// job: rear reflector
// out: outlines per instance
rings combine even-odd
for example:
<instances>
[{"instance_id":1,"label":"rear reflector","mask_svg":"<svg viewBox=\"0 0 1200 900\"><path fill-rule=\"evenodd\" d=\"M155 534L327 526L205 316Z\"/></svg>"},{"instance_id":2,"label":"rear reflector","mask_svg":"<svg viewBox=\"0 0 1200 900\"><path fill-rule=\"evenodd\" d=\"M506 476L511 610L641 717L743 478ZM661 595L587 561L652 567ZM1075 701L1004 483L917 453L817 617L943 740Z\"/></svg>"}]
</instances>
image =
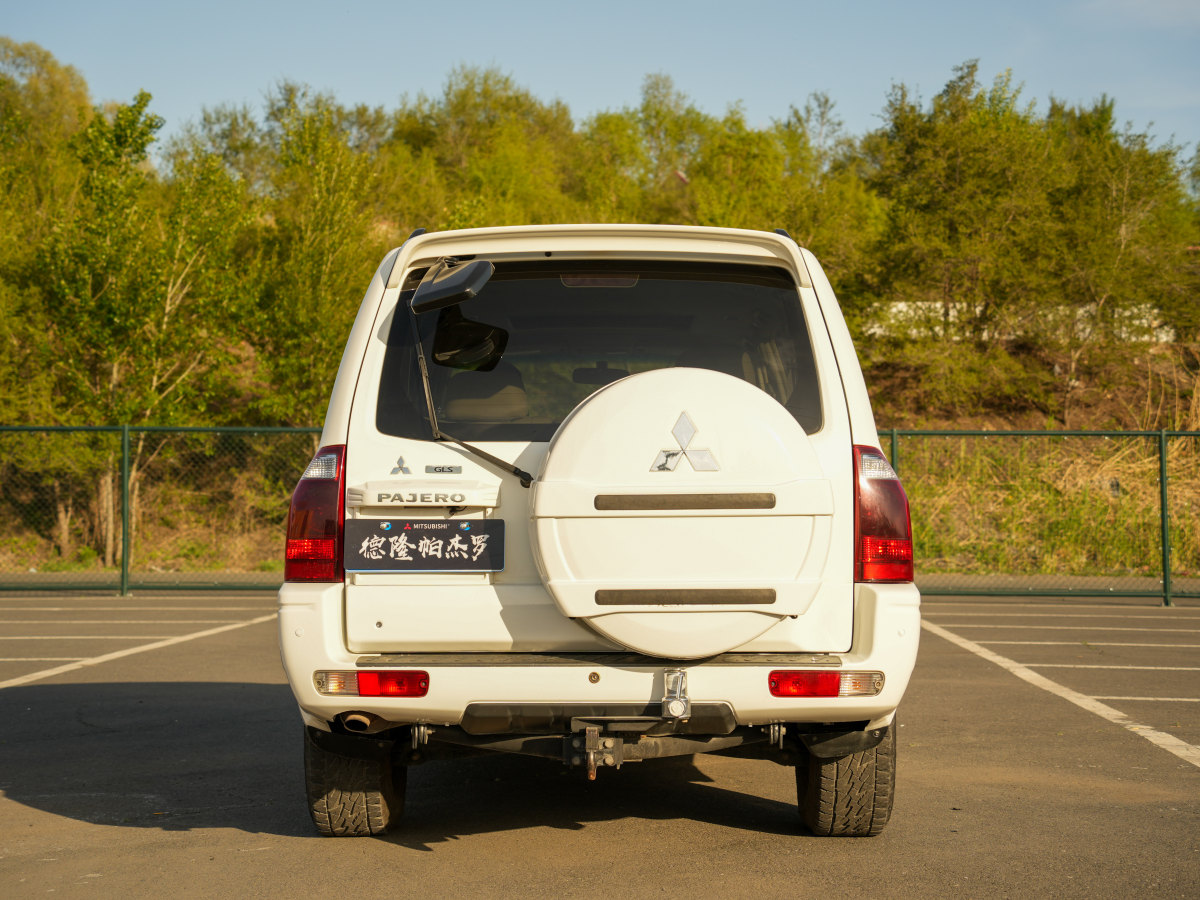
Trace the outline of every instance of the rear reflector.
<instances>
[{"instance_id":1,"label":"rear reflector","mask_svg":"<svg viewBox=\"0 0 1200 900\"><path fill-rule=\"evenodd\" d=\"M360 696L385 696L422 697L427 694L429 685L429 673L422 671L359 671L358 676L358 692Z\"/></svg>"},{"instance_id":2,"label":"rear reflector","mask_svg":"<svg viewBox=\"0 0 1200 900\"><path fill-rule=\"evenodd\" d=\"M912 537L908 500L898 477L880 450L869 446L855 446L855 546L856 582L911 582L914 578Z\"/></svg>"},{"instance_id":3,"label":"rear reflector","mask_svg":"<svg viewBox=\"0 0 1200 900\"><path fill-rule=\"evenodd\" d=\"M875 696L883 689L884 677L881 672L832 672L807 670L793 671L771 671L768 677L768 687L773 697L836 697Z\"/></svg>"},{"instance_id":4,"label":"rear reflector","mask_svg":"<svg viewBox=\"0 0 1200 900\"><path fill-rule=\"evenodd\" d=\"M346 695L376 697L425 697L429 688L429 676L427 672L415 670L360 670L356 671L317 671L313 677L314 685L319 693L326 695Z\"/></svg>"},{"instance_id":5,"label":"rear reflector","mask_svg":"<svg viewBox=\"0 0 1200 900\"><path fill-rule=\"evenodd\" d=\"M284 578L288 582L335 582L344 580L342 549L344 514L345 447L341 445L322 447L305 470L292 495L288 518Z\"/></svg>"}]
</instances>

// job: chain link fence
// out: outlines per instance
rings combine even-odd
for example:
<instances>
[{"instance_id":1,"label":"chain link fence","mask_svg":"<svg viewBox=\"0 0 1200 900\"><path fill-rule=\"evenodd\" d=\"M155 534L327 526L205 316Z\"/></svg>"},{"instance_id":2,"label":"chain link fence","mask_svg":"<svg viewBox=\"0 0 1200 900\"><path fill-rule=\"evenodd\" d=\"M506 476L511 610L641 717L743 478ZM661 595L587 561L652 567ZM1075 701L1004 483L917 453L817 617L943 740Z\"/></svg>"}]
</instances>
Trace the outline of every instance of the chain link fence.
<instances>
[{"instance_id":1,"label":"chain link fence","mask_svg":"<svg viewBox=\"0 0 1200 900\"><path fill-rule=\"evenodd\" d=\"M919 431L894 429L881 435L911 499L919 586L929 594L1111 595L1159 597L1200 595L1200 432L1029 432ZM43 428L0 426L0 590L275 589L281 581L284 531L290 493L316 447L319 430L272 428Z\"/></svg>"},{"instance_id":2,"label":"chain link fence","mask_svg":"<svg viewBox=\"0 0 1200 900\"><path fill-rule=\"evenodd\" d=\"M926 594L1059 596L1064 595L1160 597L1167 606L1176 597L1200 595L1200 432L1013 431L1009 432L908 430L884 431L883 438L910 497L918 584Z\"/></svg>"},{"instance_id":3,"label":"chain link fence","mask_svg":"<svg viewBox=\"0 0 1200 900\"><path fill-rule=\"evenodd\" d=\"M290 493L316 447L319 429L246 429L97 427L93 428L30 428L0 427L0 584L0 589L91 589L121 591L175 588L277 588L282 578L284 532Z\"/></svg>"}]
</instances>

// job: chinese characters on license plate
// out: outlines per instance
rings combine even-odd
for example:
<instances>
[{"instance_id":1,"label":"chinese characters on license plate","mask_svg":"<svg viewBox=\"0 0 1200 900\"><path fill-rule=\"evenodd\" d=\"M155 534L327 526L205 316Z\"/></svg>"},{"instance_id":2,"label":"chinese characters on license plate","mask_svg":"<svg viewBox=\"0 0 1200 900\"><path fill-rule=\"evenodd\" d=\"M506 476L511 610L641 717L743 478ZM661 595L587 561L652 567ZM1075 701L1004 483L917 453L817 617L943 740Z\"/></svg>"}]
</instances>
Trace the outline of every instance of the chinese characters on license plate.
<instances>
[{"instance_id":1,"label":"chinese characters on license plate","mask_svg":"<svg viewBox=\"0 0 1200 900\"><path fill-rule=\"evenodd\" d=\"M345 522L345 570L350 571L477 572L502 571L504 563L504 522L500 520L388 519L350 519Z\"/></svg>"}]
</instances>

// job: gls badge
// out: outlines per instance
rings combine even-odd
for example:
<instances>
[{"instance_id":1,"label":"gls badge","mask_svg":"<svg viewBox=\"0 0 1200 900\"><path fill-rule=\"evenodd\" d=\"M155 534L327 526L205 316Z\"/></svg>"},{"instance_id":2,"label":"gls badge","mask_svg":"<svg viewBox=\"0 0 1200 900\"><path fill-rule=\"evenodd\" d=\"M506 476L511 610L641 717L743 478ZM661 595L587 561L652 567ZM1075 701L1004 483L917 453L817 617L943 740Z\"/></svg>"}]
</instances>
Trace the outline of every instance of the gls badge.
<instances>
[{"instance_id":1,"label":"gls badge","mask_svg":"<svg viewBox=\"0 0 1200 900\"><path fill-rule=\"evenodd\" d=\"M425 474L453 474L457 475L462 473L462 466L458 465L425 465Z\"/></svg>"}]
</instances>

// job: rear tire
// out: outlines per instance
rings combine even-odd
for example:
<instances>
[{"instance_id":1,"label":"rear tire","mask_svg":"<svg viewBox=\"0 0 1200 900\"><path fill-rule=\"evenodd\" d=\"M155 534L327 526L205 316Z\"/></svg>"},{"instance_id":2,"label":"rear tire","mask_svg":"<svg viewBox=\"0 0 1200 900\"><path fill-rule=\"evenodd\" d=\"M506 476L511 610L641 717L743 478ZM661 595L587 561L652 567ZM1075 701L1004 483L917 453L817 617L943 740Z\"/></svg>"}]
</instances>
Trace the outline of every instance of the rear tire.
<instances>
[{"instance_id":1,"label":"rear tire","mask_svg":"<svg viewBox=\"0 0 1200 900\"><path fill-rule=\"evenodd\" d=\"M305 728L304 759L307 794L310 813L318 832L326 836L368 836L383 834L402 814L406 789L407 767L393 765L389 759L370 759L345 756L325 750L316 744Z\"/></svg>"},{"instance_id":2,"label":"rear tire","mask_svg":"<svg viewBox=\"0 0 1200 900\"><path fill-rule=\"evenodd\" d=\"M871 749L839 758L825 759L809 755L806 761L796 767L797 792L799 813L804 823L814 835L862 837L878 835L888 822L893 806L896 760L895 722L887 730L880 744Z\"/></svg>"}]
</instances>

